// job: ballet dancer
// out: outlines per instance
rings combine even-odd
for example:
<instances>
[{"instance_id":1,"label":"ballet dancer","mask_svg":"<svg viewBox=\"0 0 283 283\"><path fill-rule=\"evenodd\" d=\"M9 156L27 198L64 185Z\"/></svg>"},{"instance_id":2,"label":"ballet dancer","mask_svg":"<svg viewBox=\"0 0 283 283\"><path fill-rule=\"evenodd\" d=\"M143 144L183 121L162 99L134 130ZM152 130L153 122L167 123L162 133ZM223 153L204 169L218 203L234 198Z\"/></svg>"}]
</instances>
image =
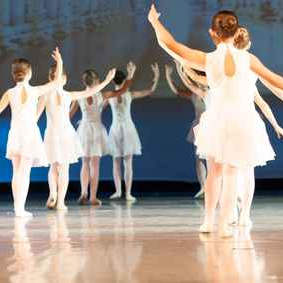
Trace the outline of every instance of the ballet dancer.
<instances>
[{"instance_id":1,"label":"ballet dancer","mask_svg":"<svg viewBox=\"0 0 283 283\"><path fill-rule=\"evenodd\" d=\"M127 81L121 89L113 91L106 91L100 92L86 99L80 99L76 102L72 104L70 115L72 118L80 107L82 118L77 131L83 149L81 173L80 172L81 188L81 194L78 203L82 205L88 204L88 188L90 184L90 203L93 205L102 205L101 201L97 198L97 194L99 178L100 161L101 157L110 154L108 135L102 121L101 115L103 110L108 104L108 99L116 97L124 93L128 88L132 81L135 70L135 66L131 61L128 65L128 76ZM84 72L82 77L86 90L99 84L100 83L99 78L95 70L89 69Z\"/></svg>"},{"instance_id":2,"label":"ballet dancer","mask_svg":"<svg viewBox=\"0 0 283 283\"><path fill-rule=\"evenodd\" d=\"M202 115L196 137L197 152L210 159L210 167L205 187L205 216L204 223L200 228L200 232L208 233L212 232L216 205L220 196L222 175L223 177L223 205L220 210L219 235L223 237L229 237L233 235L229 226L229 220L236 202L237 194L236 182L239 169L247 167L265 165L268 160L274 159L274 152L268 140L261 141L257 140L258 130L255 125L256 116L253 111L254 105L253 88L250 83L248 74L252 71L275 87L283 90L283 78L266 68L257 57L246 51L240 51L233 46L234 36L238 29L238 18L232 11L220 11L213 17L210 35L217 38L220 42L214 52L207 53L189 48L176 41L159 20L160 15L152 4L148 17L156 33L159 45L175 59L179 61L184 65L188 62L191 67L200 70L205 70L211 91L211 102L207 111Z\"/></svg>"},{"instance_id":3,"label":"ballet dancer","mask_svg":"<svg viewBox=\"0 0 283 283\"><path fill-rule=\"evenodd\" d=\"M40 113L42 110L42 105L46 105L47 121L47 127L45 131L44 141L48 162L50 165L48 176L49 190L49 196L46 205L50 210L56 207L57 210L67 210L67 206L65 204L65 197L67 192L69 181L69 168L70 164L78 162L78 160L83 154L81 144L76 132L71 123L70 120L69 114L71 102L80 99L91 97L97 93L98 93L110 83L114 77L116 70L112 69L108 74L104 81L86 90L72 92L64 90L64 87L67 82L67 77L66 72L63 73L59 87L41 99L38 111ZM52 66L49 71L49 79L52 83L55 77L56 66Z\"/></svg>"},{"instance_id":4,"label":"ballet dancer","mask_svg":"<svg viewBox=\"0 0 283 283\"><path fill-rule=\"evenodd\" d=\"M157 62L151 66L154 76L151 88L141 91L127 91L121 97L108 99L112 110L113 119L109 134L110 148L113 161L113 174L116 192L109 199L115 199L120 198L122 194L121 187L121 162L123 159L124 169L124 176L126 188L126 201L134 201L137 199L132 196L133 168L132 164L133 160L133 155L141 155L141 145L139 137L131 116L131 104L133 99L141 98L149 96L155 92L159 78L159 68ZM126 75L121 71L117 71L114 80L115 89L118 90L122 88L126 80Z\"/></svg>"},{"instance_id":5,"label":"ballet dancer","mask_svg":"<svg viewBox=\"0 0 283 283\"><path fill-rule=\"evenodd\" d=\"M202 114L207 108L204 100L205 99L201 98L206 96L206 94L200 95L199 96L199 92L204 91L191 83L189 89L185 90L178 87L172 78L173 68L166 64L165 69L166 79L170 88L175 95L189 99L192 103L194 108L195 116L191 126L191 128L187 137L187 141L194 144L195 137L194 132L194 127L199 124L199 121ZM201 188L199 192L195 196L195 198L203 197L204 193L204 186L206 178L207 173L206 164L206 160L202 159L195 153L196 166L196 170L199 183ZM194 93L198 91L198 94Z\"/></svg>"},{"instance_id":6,"label":"ballet dancer","mask_svg":"<svg viewBox=\"0 0 283 283\"><path fill-rule=\"evenodd\" d=\"M43 143L37 123L36 114L36 110L39 97L44 95L56 89L60 83L60 79L62 75L63 62L58 48L51 54L57 65L54 80L55 81L39 86L31 86L29 82L32 76L32 68L30 63L27 59L21 58L15 59L12 64L12 75L16 85L15 87L10 89L5 92L0 102L0 114L9 104L11 109L12 114L10 131L8 136L7 151L6 157L12 161L13 168L12 189L14 204L15 217L32 217L32 213L25 211L25 205L28 193L30 181L30 172L32 167L47 166L46 156Z\"/></svg>"}]
</instances>

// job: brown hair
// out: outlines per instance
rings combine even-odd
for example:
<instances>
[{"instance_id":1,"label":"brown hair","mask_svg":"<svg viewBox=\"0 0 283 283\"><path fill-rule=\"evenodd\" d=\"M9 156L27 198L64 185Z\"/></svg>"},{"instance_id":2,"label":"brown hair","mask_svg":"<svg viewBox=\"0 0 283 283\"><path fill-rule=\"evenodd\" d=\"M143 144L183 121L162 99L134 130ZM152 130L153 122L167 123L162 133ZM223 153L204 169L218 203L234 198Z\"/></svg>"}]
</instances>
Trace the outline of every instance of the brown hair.
<instances>
[{"instance_id":1,"label":"brown hair","mask_svg":"<svg viewBox=\"0 0 283 283\"><path fill-rule=\"evenodd\" d=\"M54 64L50 67L48 76L50 81L56 80L55 79L56 72L57 66L56 62L55 64ZM66 75L67 74L65 69L63 69L63 75Z\"/></svg>"},{"instance_id":2,"label":"brown hair","mask_svg":"<svg viewBox=\"0 0 283 283\"><path fill-rule=\"evenodd\" d=\"M224 10L215 14L212 20L211 27L211 28L216 34L219 38L220 40L224 40L234 36L237 31L239 23L236 15L233 11Z\"/></svg>"},{"instance_id":3,"label":"brown hair","mask_svg":"<svg viewBox=\"0 0 283 283\"><path fill-rule=\"evenodd\" d=\"M24 81L25 78L28 73L31 69L31 64L27 59L21 58L16 58L12 63L12 74L13 78L16 83Z\"/></svg>"},{"instance_id":4,"label":"brown hair","mask_svg":"<svg viewBox=\"0 0 283 283\"><path fill-rule=\"evenodd\" d=\"M234 37L234 47L236 47L238 49L245 49L251 41L249 32L248 31L245 27L241 26L240 26L237 31Z\"/></svg>"},{"instance_id":5,"label":"brown hair","mask_svg":"<svg viewBox=\"0 0 283 283\"><path fill-rule=\"evenodd\" d=\"M84 71L82 75L82 79L85 86L91 87L94 83L95 81L99 79L98 76L97 72L93 69L88 69Z\"/></svg>"}]
</instances>

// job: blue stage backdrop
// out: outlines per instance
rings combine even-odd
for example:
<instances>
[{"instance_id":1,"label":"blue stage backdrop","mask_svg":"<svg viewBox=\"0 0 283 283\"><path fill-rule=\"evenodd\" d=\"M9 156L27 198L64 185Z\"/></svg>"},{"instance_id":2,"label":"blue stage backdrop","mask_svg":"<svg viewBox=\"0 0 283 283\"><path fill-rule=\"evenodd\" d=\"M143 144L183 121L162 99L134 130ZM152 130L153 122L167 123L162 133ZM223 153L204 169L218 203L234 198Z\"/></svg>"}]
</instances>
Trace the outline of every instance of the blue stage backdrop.
<instances>
[{"instance_id":1,"label":"blue stage backdrop","mask_svg":"<svg viewBox=\"0 0 283 283\"><path fill-rule=\"evenodd\" d=\"M142 89L150 86L152 77L150 63L157 61L161 69L161 77L157 92L152 97L134 102L132 112L143 146L143 155L135 159L135 180L172 180L195 181L194 156L194 147L185 140L193 118L193 109L189 101L176 98L171 94L166 83L164 73L164 64L170 63L170 58L158 47L152 31L147 21L147 13L152 0L50 0L0 0L0 91L3 92L13 85L10 73L10 63L16 57L26 57L32 61L34 77L31 84L38 84L46 81L48 69L51 63L50 54L53 48L57 45L61 48L69 79L66 89L73 90L82 89L81 74L84 69L92 67L103 77L111 67L124 68L128 61L133 59L138 68L134 84L132 89ZM177 39L194 47L208 51L213 49L213 45L208 35L208 29L212 15L219 9L234 9L238 14L242 25L246 25L251 32L253 44L252 51L274 70L283 74L283 39L282 34L283 1L249 0L234 1L190 0L160 0L155 2L162 14L162 19L168 28L176 35ZM10 119L10 111L6 110L0 117L0 182L11 181L11 164L5 157L6 145ZM283 174L283 145L268 126L268 130L277 155L276 161L271 162L268 166L257 169L257 178L281 178ZM270 104L279 121L283 125L282 103L259 85L259 89ZM112 179L112 166L110 156L102 160L101 173L102 179ZM47 170L42 168L32 170L32 181L46 181ZM79 164L71 166L71 179L75 180L79 178ZM108 130L111 122L111 113L108 108L102 116ZM39 123L43 135L46 123L44 114ZM74 126L79 118L78 114L74 120Z\"/></svg>"}]
</instances>

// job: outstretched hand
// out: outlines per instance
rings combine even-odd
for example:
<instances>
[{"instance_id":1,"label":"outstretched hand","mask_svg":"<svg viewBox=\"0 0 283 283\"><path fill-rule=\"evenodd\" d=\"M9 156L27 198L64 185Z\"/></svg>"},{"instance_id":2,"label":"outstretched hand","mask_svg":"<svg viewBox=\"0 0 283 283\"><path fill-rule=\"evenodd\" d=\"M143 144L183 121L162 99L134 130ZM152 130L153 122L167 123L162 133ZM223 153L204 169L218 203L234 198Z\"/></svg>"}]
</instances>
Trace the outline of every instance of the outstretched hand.
<instances>
[{"instance_id":1,"label":"outstretched hand","mask_svg":"<svg viewBox=\"0 0 283 283\"><path fill-rule=\"evenodd\" d=\"M116 72L116 68L112 68L114 69L111 69L108 73L106 77L106 81L109 83L114 79Z\"/></svg>"},{"instance_id":2,"label":"outstretched hand","mask_svg":"<svg viewBox=\"0 0 283 283\"><path fill-rule=\"evenodd\" d=\"M157 62L155 62L155 63L151 65L151 68L154 74L154 81L158 80L160 76L159 66Z\"/></svg>"},{"instance_id":3,"label":"outstretched hand","mask_svg":"<svg viewBox=\"0 0 283 283\"><path fill-rule=\"evenodd\" d=\"M167 76L171 77L173 73L173 69L172 66L168 65L167 63L165 66L165 72L166 76Z\"/></svg>"},{"instance_id":4,"label":"outstretched hand","mask_svg":"<svg viewBox=\"0 0 283 283\"><path fill-rule=\"evenodd\" d=\"M51 55L54 60L58 63L58 62L62 61L62 57L60 51L58 47L56 47L54 51L52 53L52 55Z\"/></svg>"},{"instance_id":5,"label":"outstretched hand","mask_svg":"<svg viewBox=\"0 0 283 283\"><path fill-rule=\"evenodd\" d=\"M161 14L157 12L157 11L154 4L153 5L152 3L151 8L148 15L148 19L151 24L154 24L159 18Z\"/></svg>"},{"instance_id":6,"label":"outstretched hand","mask_svg":"<svg viewBox=\"0 0 283 283\"><path fill-rule=\"evenodd\" d=\"M131 61L130 61L127 66L128 78L129 79L133 79L134 75L136 71L136 65Z\"/></svg>"}]
</instances>

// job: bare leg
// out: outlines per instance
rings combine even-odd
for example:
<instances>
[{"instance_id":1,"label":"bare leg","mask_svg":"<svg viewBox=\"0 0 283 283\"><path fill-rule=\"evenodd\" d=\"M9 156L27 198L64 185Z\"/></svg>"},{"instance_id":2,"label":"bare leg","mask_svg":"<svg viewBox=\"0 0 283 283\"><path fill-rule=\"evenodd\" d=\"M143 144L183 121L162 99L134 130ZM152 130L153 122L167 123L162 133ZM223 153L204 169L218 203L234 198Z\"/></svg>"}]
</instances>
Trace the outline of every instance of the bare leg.
<instances>
[{"instance_id":1,"label":"bare leg","mask_svg":"<svg viewBox=\"0 0 283 283\"><path fill-rule=\"evenodd\" d=\"M52 209L54 209L56 206L57 200L57 196L58 178L58 172L57 165L52 163L49 169L48 175L49 191L49 196L46 204L47 208Z\"/></svg>"},{"instance_id":2,"label":"bare leg","mask_svg":"<svg viewBox=\"0 0 283 283\"><path fill-rule=\"evenodd\" d=\"M88 202L88 187L90 183L90 158L83 158L82 163L81 171L80 173L81 191L81 195L79 199L78 198L78 203L81 205L86 205Z\"/></svg>"},{"instance_id":3,"label":"bare leg","mask_svg":"<svg viewBox=\"0 0 283 283\"><path fill-rule=\"evenodd\" d=\"M234 167L227 165L225 165L223 170L223 174L222 203L220 212L219 229L219 235L222 237L228 237L232 236L232 234L230 230L229 223L231 219L231 216L236 205L237 193L237 185L238 169Z\"/></svg>"},{"instance_id":4,"label":"bare leg","mask_svg":"<svg viewBox=\"0 0 283 283\"><path fill-rule=\"evenodd\" d=\"M207 233L208 233L212 232L213 228L215 214L217 203L219 199L221 191L222 179L222 174L223 168L222 164L216 163L213 159L208 162L210 163L210 167L208 172L208 176L205 185L205 217L203 225L200 228L200 232Z\"/></svg>"},{"instance_id":5,"label":"bare leg","mask_svg":"<svg viewBox=\"0 0 283 283\"><path fill-rule=\"evenodd\" d=\"M201 188L199 192L195 195L195 198L201 198L205 195L204 194L205 188L204 190L205 183L207 176L206 162L204 159L200 159L198 155L196 155L196 170L199 183Z\"/></svg>"},{"instance_id":6,"label":"bare leg","mask_svg":"<svg viewBox=\"0 0 283 283\"><path fill-rule=\"evenodd\" d=\"M18 186L18 177L20 162L20 158L21 157L17 156L12 159L13 171L12 184L12 191L14 203L14 211L16 211L16 208L20 200L18 198L19 195L18 194L19 189Z\"/></svg>"},{"instance_id":7,"label":"bare leg","mask_svg":"<svg viewBox=\"0 0 283 283\"><path fill-rule=\"evenodd\" d=\"M99 179L100 161L100 157L96 156L98 157L95 157L91 158L90 165L90 171L91 175L90 186L91 187L90 192L90 201L92 205L100 205L102 204L100 200L98 199L97 198L97 194Z\"/></svg>"},{"instance_id":8,"label":"bare leg","mask_svg":"<svg viewBox=\"0 0 283 283\"><path fill-rule=\"evenodd\" d=\"M20 160L18 172L18 176L16 178L16 185L17 203L15 203L15 215L18 217L31 217L32 215L31 213L26 211L25 209L25 205L28 193L30 181L30 175L32 163L32 159L24 157L21 157Z\"/></svg>"},{"instance_id":9,"label":"bare leg","mask_svg":"<svg viewBox=\"0 0 283 283\"><path fill-rule=\"evenodd\" d=\"M58 167L58 193L57 210L67 210L67 206L65 204L65 198L67 191L69 183L69 164L59 164Z\"/></svg>"},{"instance_id":10,"label":"bare leg","mask_svg":"<svg viewBox=\"0 0 283 283\"><path fill-rule=\"evenodd\" d=\"M252 222L250 218L250 214L254 193L255 189L255 185L254 168L247 168L245 172L243 172L243 181L244 185L242 194L240 195L241 205L241 211L240 215L239 224L241 226L251 226Z\"/></svg>"},{"instance_id":11,"label":"bare leg","mask_svg":"<svg viewBox=\"0 0 283 283\"><path fill-rule=\"evenodd\" d=\"M132 164L133 162L133 156L131 155L124 157L124 176L126 188L126 200L129 201L135 201L136 199L136 198L132 196L132 192L133 174L133 168Z\"/></svg>"},{"instance_id":12,"label":"bare leg","mask_svg":"<svg viewBox=\"0 0 283 283\"><path fill-rule=\"evenodd\" d=\"M115 186L116 192L109 198L111 199L115 199L120 198L122 194L121 189L121 158L113 158L113 175Z\"/></svg>"}]
</instances>

